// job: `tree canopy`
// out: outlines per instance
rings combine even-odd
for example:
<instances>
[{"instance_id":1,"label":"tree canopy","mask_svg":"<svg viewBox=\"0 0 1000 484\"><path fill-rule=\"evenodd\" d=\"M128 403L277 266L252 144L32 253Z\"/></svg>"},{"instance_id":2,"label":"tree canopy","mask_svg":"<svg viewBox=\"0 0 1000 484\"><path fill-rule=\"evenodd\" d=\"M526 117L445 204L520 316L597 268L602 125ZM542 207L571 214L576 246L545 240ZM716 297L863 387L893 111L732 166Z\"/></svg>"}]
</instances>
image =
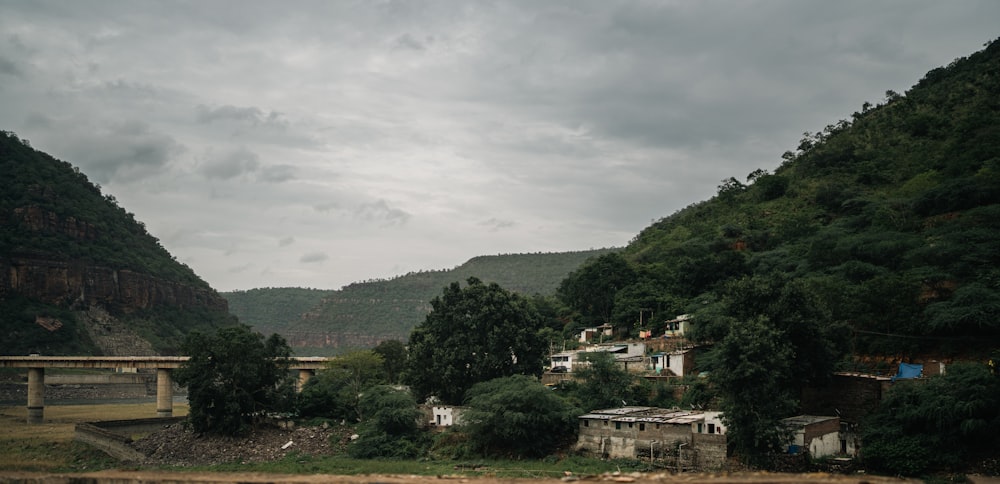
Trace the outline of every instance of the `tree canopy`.
<instances>
[{"instance_id":1,"label":"tree canopy","mask_svg":"<svg viewBox=\"0 0 1000 484\"><path fill-rule=\"evenodd\" d=\"M273 333L268 339L244 325L221 329L213 334L190 333L181 349L191 358L174 372L174 379L180 384L187 387L190 406L189 421L195 431L228 435L242 435L267 413L289 411L293 401L294 381L288 372L290 349L284 339Z\"/></svg>"},{"instance_id":2,"label":"tree canopy","mask_svg":"<svg viewBox=\"0 0 1000 484\"><path fill-rule=\"evenodd\" d=\"M862 437L864 444L862 455L866 464L873 469L894 474L921 475L932 470L946 471L959 468L963 461L991 456L991 452L1000 447L1000 378L985 365L974 363L959 363L949 366L946 374L930 378L927 382L899 381L876 410L864 422Z\"/></svg>"},{"instance_id":3,"label":"tree canopy","mask_svg":"<svg viewBox=\"0 0 1000 484\"><path fill-rule=\"evenodd\" d=\"M467 408L463 415L463 427L467 432L474 447L484 455L523 457L541 457L549 454L575 437L579 411L542 384L536 378L523 375L513 375L475 384L467 393L466 404Z\"/></svg>"},{"instance_id":4,"label":"tree canopy","mask_svg":"<svg viewBox=\"0 0 1000 484\"><path fill-rule=\"evenodd\" d=\"M486 284L475 278L469 278L465 288L456 282L444 288L442 294L431 301L432 309L423 323L415 328L409 339L409 353L404 378L419 400L433 395L447 403L460 404L467 390L476 383L514 374L537 375L541 373L548 343L540 333L543 322L526 298L506 290L494 283Z\"/></svg>"}]
</instances>

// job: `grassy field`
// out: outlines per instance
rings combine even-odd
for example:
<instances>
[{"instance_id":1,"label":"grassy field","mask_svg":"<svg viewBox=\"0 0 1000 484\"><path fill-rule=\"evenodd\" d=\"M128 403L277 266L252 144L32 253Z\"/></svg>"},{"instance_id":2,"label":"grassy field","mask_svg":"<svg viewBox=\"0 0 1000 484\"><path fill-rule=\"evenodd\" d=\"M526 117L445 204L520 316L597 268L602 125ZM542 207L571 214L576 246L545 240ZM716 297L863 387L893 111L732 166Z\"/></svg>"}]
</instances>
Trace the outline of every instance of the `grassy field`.
<instances>
[{"instance_id":1,"label":"grassy field","mask_svg":"<svg viewBox=\"0 0 1000 484\"><path fill-rule=\"evenodd\" d=\"M279 461L247 464L231 464L200 468L207 471L219 471L306 474L359 475L381 474L387 475L455 476L504 478L560 478L570 473L577 476L596 475L608 472L659 471L663 470L650 468L644 463L633 460L606 461L598 459L576 456L561 458L552 457L540 460L511 460L479 459L470 461L458 460L373 460L355 459L344 456L326 456L318 457L292 454Z\"/></svg>"},{"instance_id":2,"label":"grassy field","mask_svg":"<svg viewBox=\"0 0 1000 484\"><path fill-rule=\"evenodd\" d=\"M148 418L156 415L155 402L133 404L69 405L50 405L45 407L45 421L41 424L26 424L27 411L25 406L0 407L0 462L0 471L77 471L117 468L117 462L105 454L90 447L73 441L74 425L80 422L123 419ZM188 408L186 404L174 404L174 416L187 415Z\"/></svg>"}]
</instances>

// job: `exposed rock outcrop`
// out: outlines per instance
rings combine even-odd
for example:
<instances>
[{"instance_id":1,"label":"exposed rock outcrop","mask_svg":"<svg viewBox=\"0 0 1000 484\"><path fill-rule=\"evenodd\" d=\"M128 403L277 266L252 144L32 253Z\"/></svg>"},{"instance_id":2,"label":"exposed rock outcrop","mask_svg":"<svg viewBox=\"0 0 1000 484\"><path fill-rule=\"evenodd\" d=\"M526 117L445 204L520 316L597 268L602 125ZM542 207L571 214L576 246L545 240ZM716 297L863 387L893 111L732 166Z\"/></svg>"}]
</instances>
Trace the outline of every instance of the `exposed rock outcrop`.
<instances>
[{"instance_id":1,"label":"exposed rock outcrop","mask_svg":"<svg viewBox=\"0 0 1000 484\"><path fill-rule=\"evenodd\" d=\"M81 308L97 305L115 312L127 313L159 306L169 306L185 308L205 307L222 311L228 311L227 302L213 290L160 279L153 276L122 269L118 270L105 267L94 266L75 261L59 261L28 257L0 257L0 299L11 293L18 293L50 304Z\"/></svg>"}]
</instances>

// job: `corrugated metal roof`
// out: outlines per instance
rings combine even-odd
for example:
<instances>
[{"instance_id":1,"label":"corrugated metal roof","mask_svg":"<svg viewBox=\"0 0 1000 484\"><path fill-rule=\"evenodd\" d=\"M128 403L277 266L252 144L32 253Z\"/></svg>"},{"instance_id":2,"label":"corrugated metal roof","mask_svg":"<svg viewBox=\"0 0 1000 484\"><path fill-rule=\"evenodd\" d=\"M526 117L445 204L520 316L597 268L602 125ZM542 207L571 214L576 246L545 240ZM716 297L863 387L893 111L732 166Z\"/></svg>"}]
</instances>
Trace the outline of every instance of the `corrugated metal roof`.
<instances>
[{"instance_id":1,"label":"corrugated metal roof","mask_svg":"<svg viewBox=\"0 0 1000 484\"><path fill-rule=\"evenodd\" d=\"M654 407L622 407L620 408L596 410L588 414L580 416L581 419L603 420L623 422L636 422L678 425L687 425L704 420L705 416L704 412L696 411L686 411L666 409Z\"/></svg>"}]
</instances>

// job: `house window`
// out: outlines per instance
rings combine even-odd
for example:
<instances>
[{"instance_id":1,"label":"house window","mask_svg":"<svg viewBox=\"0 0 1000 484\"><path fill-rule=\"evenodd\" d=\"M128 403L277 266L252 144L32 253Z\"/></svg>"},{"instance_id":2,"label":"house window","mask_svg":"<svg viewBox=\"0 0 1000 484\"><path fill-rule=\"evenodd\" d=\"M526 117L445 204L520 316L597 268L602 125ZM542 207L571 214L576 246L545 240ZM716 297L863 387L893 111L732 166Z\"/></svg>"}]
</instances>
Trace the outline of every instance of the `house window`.
<instances>
[{"instance_id":1,"label":"house window","mask_svg":"<svg viewBox=\"0 0 1000 484\"><path fill-rule=\"evenodd\" d=\"M604 421L603 422L603 426L607 427L608 425L608 421L606 420Z\"/></svg>"},{"instance_id":2,"label":"house window","mask_svg":"<svg viewBox=\"0 0 1000 484\"><path fill-rule=\"evenodd\" d=\"M708 423L708 433L710 434L714 434L715 432L715 424L710 423L709 425Z\"/></svg>"},{"instance_id":3,"label":"house window","mask_svg":"<svg viewBox=\"0 0 1000 484\"><path fill-rule=\"evenodd\" d=\"M697 426L697 433L701 434L702 432L703 434L703 425L702 423L698 423Z\"/></svg>"},{"instance_id":4,"label":"house window","mask_svg":"<svg viewBox=\"0 0 1000 484\"><path fill-rule=\"evenodd\" d=\"M616 430L620 430L621 428L621 422L615 422L615 428Z\"/></svg>"},{"instance_id":5,"label":"house window","mask_svg":"<svg viewBox=\"0 0 1000 484\"><path fill-rule=\"evenodd\" d=\"M589 427L589 420L584 420L583 422L585 427Z\"/></svg>"},{"instance_id":6,"label":"house window","mask_svg":"<svg viewBox=\"0 0 1000 484\"><path fill-rule=\"evenodd\" d=\"M660 424L656 424L655 427L658 431L660 428Z\"/></svg>"},{"instance_id":7,"label":"house window","mask_svg":"<svg viewBox=\"0 0 1000 484\"><path fill-rule=\"evenodd\" d=\"M639 430L641 431L645 431L645 425L644 423L640 423L639 426Z\"/></svg>"},{"instance_id":8,"label":"house window","mask_svg":"<svg viewBox=\"0 0 1000 484\"><path fill-rule=\"evenodd\" d=\"M630 429L633 428L633 424L634 423L630 422L629 421L628 426Z\"/></svg>"}]
</instances>

